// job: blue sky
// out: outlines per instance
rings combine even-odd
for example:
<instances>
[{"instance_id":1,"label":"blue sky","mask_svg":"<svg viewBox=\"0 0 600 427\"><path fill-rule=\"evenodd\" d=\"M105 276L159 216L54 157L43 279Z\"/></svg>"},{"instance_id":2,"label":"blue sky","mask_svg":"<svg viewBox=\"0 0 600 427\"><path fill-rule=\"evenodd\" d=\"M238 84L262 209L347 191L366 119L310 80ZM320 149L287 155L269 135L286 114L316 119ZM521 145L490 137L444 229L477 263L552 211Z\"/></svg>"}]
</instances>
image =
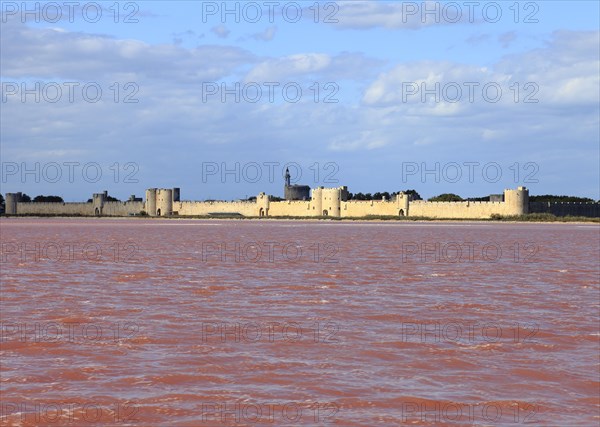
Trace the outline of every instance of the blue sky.
<instances>
[{"instance_id":1,"label":"blue sky","mask_svg":"<svg viewBox=\"0 0 600 427\"><path fill-rule=\"evenodd\" d=\"M262 191L281 196L284 167L289 162L296 182L314 186L348 185L350 192L395 191L414 188L427 198L447 191L466 196L482 196L525 184L533 194L570 194L600 199L600 63L599 2L378 2L276 2L271 20L268 2L227 2L227 7L240 13L222 14L224 2L79 2L71 20L66 2L28 2L26 14L20 2L2 2L1 58L2 100L1 121L2 192L23 191L31 195L58 194L71 201L89 198L91 193L105 190L122 199L151 187L181 187L183 199L242 198ZM68 97L65 82L71 83L73 99ZM303 18L291 23L299 9ZM92 88L85 100L82 87ZM223 99L221 87L230 91ZM263 18L253 21L258 10Z\"/></svg>"}]
</instances>

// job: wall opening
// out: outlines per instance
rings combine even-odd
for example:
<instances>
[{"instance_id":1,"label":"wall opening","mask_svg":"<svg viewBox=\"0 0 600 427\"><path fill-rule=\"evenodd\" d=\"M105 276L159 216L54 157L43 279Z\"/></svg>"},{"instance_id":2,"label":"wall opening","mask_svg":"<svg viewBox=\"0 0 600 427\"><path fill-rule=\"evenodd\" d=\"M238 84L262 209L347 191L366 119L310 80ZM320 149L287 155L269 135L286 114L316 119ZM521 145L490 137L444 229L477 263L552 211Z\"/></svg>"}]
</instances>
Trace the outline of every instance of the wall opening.
<instances>
[{"instance_id":1,"label":"wall opening","mask_svg":"<svg viewBox=\"0 0 600 427\"><path fill-rule=\"evenodd\" d=\"M328 216L328 210L323 210L323 216Z\"/></svg>"},{"instance_id":2,"label":"wall opening","mask_svg":"<svg viewBox=\"0 0 600 427\"><path fill-rule=\"evenodd\" d=\"M264 217L265 215L264 209L262 208L260 208L259 211L259 217Z\"/></svg>"},{"instance_id":3,"label":"wall opening","mask_svg":"<svg viewBox=\"0 0 600 427\"><path fill-rule=\"evenodd\" d=\"M404 210L402 209L400 209L399 214L400 217L402 217L406 214L404 214Z\"/></svg>"},{"instance_id":4,"label":"wall opening","mask_svg":"<svg viewBox=\"0 0 600 427\"><path fill-rule=\"evenodd\" d=\"M100 216L100 213L99 208L95 208L95 216Z\"/></svg>"},{"instance_id":5,"label":"wall opening","mask_svg":"<svg viewBox=\"0 0 600 427\"><path fill-rule=\"evenodd\" d=\"M161 216L161 209L157 209L156 215L159 216Z\"/></svg>"}]
</instances>

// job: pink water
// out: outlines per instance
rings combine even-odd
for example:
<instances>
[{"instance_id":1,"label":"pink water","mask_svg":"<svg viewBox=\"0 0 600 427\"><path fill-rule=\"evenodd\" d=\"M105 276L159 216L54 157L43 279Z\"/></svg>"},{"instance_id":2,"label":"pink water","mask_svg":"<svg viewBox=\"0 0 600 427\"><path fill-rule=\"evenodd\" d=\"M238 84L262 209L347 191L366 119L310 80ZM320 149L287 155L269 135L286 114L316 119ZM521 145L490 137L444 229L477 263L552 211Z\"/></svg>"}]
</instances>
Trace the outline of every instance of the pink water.
<instances>
[{"instance_id":1,"label":"pink water","mask_svg":"<svg viewBox=\"0 0 600 427\"><path fill-rule=\"evenodd\" d=\"M1 219L0 228L2 246L0 318L1 426L59 425L210 426L315 425L366 426L381 425L551 425L594 426L600 422L599 304L600 296L600 226L572 224L386 223L264 221L93 219Z\"/></svg>"}]
</instances>

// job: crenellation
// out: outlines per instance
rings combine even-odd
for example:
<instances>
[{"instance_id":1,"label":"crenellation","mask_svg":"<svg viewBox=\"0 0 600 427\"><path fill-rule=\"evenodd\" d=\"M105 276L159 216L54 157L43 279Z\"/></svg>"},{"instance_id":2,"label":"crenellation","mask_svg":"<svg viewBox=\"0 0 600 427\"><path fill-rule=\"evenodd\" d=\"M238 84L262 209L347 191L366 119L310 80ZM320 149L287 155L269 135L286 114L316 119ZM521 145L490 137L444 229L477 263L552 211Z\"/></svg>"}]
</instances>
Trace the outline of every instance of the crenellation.
<instances>
[{"instance_id":1,"label":"crenellation","mask_svg":"<svg viewBox=\"0 0 600 427\"><path fill-rule=\"evenodd\" d=\"M450 202L413 200L405 193L399 193L390 200L348 200L347 186L333 188L319 187L312 189L311 196L308 200L293 200L271 201L270 196L261 191L254 201L245 200L233 201L180 201L180 188L169 189L151 188L146 191L146 201L134 198L124 202L109 202L107 192L93 194L92 203L23 203L21 193L6 193L6 214L11 215L71 215L94 216L124 216L139 215L144 212L153 217L168 216L192 216L231 215L249 217L315 217L356 218L372 216L411 216L437 218L476 219L486 219L494 215L513 216L523 215L529 212L548 212L560 215L600 216L600 204L563 202L552 203L542 202L529 202L529 193L526 187L505 190L502 198L498 197L493 201L454 201Z\"/></svg>"}]
</instances>

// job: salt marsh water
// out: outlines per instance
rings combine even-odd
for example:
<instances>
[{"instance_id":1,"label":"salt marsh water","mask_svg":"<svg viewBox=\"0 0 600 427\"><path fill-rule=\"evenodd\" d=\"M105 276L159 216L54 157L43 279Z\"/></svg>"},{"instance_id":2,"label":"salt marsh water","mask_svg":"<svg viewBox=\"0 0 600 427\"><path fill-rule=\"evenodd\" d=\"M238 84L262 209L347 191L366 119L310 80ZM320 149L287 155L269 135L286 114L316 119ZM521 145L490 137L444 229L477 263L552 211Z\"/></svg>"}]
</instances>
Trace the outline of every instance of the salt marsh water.
<instances>
[{"instance_id":1,"label":"salt marsh water","mask_svg":"<svg viewBox=\"0 0 600 427\"><path fill-rule=\"evenodd\" d=\"M452 223L91 219L8 219L0 220L2 255L0 356L1 360L2 426L59 425L168 425L172 426L329 425L354 426L393 425L599 425L599 367L600 229L599 225L563 224Z\"/></svg>"}]
</instances>

